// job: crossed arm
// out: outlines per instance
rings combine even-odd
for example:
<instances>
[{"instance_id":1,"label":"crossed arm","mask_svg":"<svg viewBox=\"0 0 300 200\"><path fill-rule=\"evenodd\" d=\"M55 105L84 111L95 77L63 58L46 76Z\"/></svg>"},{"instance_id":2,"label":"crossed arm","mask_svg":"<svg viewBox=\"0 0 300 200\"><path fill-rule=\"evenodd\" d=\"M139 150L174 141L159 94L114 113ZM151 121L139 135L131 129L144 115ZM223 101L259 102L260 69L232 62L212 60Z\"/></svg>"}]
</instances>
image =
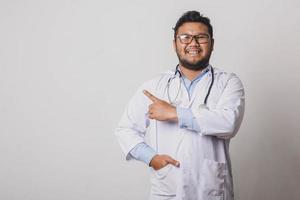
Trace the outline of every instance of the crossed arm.
<instances>
[{"instance_id":1,"label":"crossed arm","mask_svg":"<svg viewBox=\"0 0 300 200\"><path fill-rule=\"evenodd\" d=\"M135 97L135 105L130 106L128 112L131 114L127 114L125 119L129 120L122 123L120 132L122 136L122 140L126 146L123 145L123 149L128 153L128 149L133 149L129 152L134 158L138 158L133 154L136 147L130 145L136 143L143 143L142 138L139 134L139 132L144 132L139 125L137 126L136 120L142 123L143 113L147 113L147 118L162 121L169 121L178 122L180 127L195 131L202 135L213 136L224 139L230 138L234 136L238 129L242 120L244 111L244 90L240 81L236 76L232 76L228 81L215 108L207 109L190 109L188 116L192 116L192 121L189 117L185 120L189 122L194 121L196 125L199 124L200 128L182 126L183 117L180 111L182 108L174 106L156 97L147 91L143 90L144 97L140 93ZM146 163L155 169L159 169L168 164L172 164L179 167L179 162L166 155L157 155L153 148L148 155ZM145 103L140 103L136 104L138 102L145 102L141 99L146 96L151 102L147 109L143 104ZM144 111L145 112L138 112L138 115L134 114L136 110L144 107ZM132 129L136 130L136 134L132 135ZM126 143L128 141L136 141L134 142Z\"/></svg>"}]
</instances>

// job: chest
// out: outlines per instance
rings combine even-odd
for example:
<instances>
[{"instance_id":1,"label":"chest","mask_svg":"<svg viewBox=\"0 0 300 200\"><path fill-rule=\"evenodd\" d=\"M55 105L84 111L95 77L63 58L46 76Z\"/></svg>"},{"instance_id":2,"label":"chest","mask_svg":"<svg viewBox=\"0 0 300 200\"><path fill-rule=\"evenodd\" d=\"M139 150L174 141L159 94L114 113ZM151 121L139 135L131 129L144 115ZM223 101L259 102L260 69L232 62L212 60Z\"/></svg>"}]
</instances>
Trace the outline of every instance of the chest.
<instances>
[{"instance_id":1,"label":"chest","mask_svg":"<svg viewBox=\"0 0 300 200\"><path fill-rule=\"evenodd\" d=\"M211 75L207 75L199 81L192 86L193 87L192 94L189 90L184 84L184 83L180 78L176 78L172 79L162 82L158 88L157 93L160 98L174 105L174 106L178 106L186 108L191 108L195 106L199 107L204 104L206 98L207 98L207 102L206 106L210 108L215 108L225 88L225 83L216 76L214 77L214 81L212 85L212 79Z\"/></svg>"}]
</instances>

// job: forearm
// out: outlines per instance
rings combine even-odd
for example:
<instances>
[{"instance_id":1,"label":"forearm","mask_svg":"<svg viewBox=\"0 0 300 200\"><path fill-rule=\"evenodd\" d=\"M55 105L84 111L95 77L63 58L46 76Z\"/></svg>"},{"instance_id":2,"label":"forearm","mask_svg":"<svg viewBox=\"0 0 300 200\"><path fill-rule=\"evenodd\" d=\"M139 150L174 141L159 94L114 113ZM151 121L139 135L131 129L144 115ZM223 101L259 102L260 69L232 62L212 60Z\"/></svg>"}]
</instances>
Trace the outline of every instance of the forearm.
<instances>
[{"instance_id":1,"label":"forearm","mask_svg":"<svg viewBox=\"0 0 300 200\"><path fill-rule=\"evenodd\" d=\"M152 159L156 154L156 151L148 145L145 143L143 142L138 144L130 151L130 155L137 160L141 161L148 165L148 167Z\"/></svg>"},{"instance_id":2,"label":"forearm","mask_svg":"<svg viewBox=\"0 0 300 200\"><path fill-rule=\"evenodd\" d=\"M191 109L187 108L179 107L176 108L178 119L178 123L180 128L182 128L196 132L200 132L200 128L198 123L197 120L193 114Z\"/></svg>"},{"instance_id":3,"label":"forearm","mask_svg":"<svg viewBox=\"0 0 300 200\"><path fill-rule=\"evenodd\" d=\"M245 98L244 89L242 84L238 77L233 74L228 81L225 88L216 105L212 107L192 108L193 115L194 115L200 127L201 131L200 133L203 135L215 136L221 138L230 138L234 136L237 132L241 124L243 118L245 107Z\"/></svg>"}]
</instances>

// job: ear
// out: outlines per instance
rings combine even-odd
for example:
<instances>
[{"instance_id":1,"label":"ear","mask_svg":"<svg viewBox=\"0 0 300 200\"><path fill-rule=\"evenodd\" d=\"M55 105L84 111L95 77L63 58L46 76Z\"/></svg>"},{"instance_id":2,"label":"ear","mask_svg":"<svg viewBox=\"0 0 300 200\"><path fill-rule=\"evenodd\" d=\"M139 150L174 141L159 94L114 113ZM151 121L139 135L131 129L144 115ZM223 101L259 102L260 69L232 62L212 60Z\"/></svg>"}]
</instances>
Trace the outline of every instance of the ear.
<instances>
[{"instance_id":1,"label":"ear","mask_svg":"<svg viewBox=\"0 0 300 200\"><path fill-rule=\"evenodd\" d=\"M174 38L173 40L173 46L175 53L176 51L176 42Z\"/></svg>"},{"instance_id":2,"label":"ear","mask_svg":"<svg viewBox=\"0 0 300 200\"><path fill-rule=\"evenodd\" d=\"M212 37L211 42L211 51L213 51L214 47L214 39Z\"/></svg>"}]
</instances>

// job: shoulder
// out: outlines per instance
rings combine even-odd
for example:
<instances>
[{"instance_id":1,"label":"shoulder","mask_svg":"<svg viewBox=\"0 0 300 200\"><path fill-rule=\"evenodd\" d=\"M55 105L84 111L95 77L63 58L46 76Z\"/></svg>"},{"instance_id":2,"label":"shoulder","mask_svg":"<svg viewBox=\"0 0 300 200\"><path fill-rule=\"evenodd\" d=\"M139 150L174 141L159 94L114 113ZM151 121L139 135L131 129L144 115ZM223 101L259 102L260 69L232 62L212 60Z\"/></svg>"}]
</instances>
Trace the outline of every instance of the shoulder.
<instances>
[{"instance_id":1,"label":"shoulder","mask_svg":"<svg viewBox=\"0 0 300 200\"><path fill-rule=\"evenodd\" d=\"M237 77L238 79L238 75L233 72L227 71L224 70L217 67L213 67L214 72L215 76L216 76L223 79L227 79L233 77Z\"/></svg>"},{"instance_id":2,"label":"shoulder","mask_svg":"<svg viewBox=\"0 0 300 200\"><path fill-rule=\"evenodd\" d=\"M230 82L234 82L238 83L242 85L242 82L236 73L227 71L224 70L216 67L213 67L214 73L214 74L216 81L220 83L221 84L226 85Z\"/></svg>"}]
</instances>

